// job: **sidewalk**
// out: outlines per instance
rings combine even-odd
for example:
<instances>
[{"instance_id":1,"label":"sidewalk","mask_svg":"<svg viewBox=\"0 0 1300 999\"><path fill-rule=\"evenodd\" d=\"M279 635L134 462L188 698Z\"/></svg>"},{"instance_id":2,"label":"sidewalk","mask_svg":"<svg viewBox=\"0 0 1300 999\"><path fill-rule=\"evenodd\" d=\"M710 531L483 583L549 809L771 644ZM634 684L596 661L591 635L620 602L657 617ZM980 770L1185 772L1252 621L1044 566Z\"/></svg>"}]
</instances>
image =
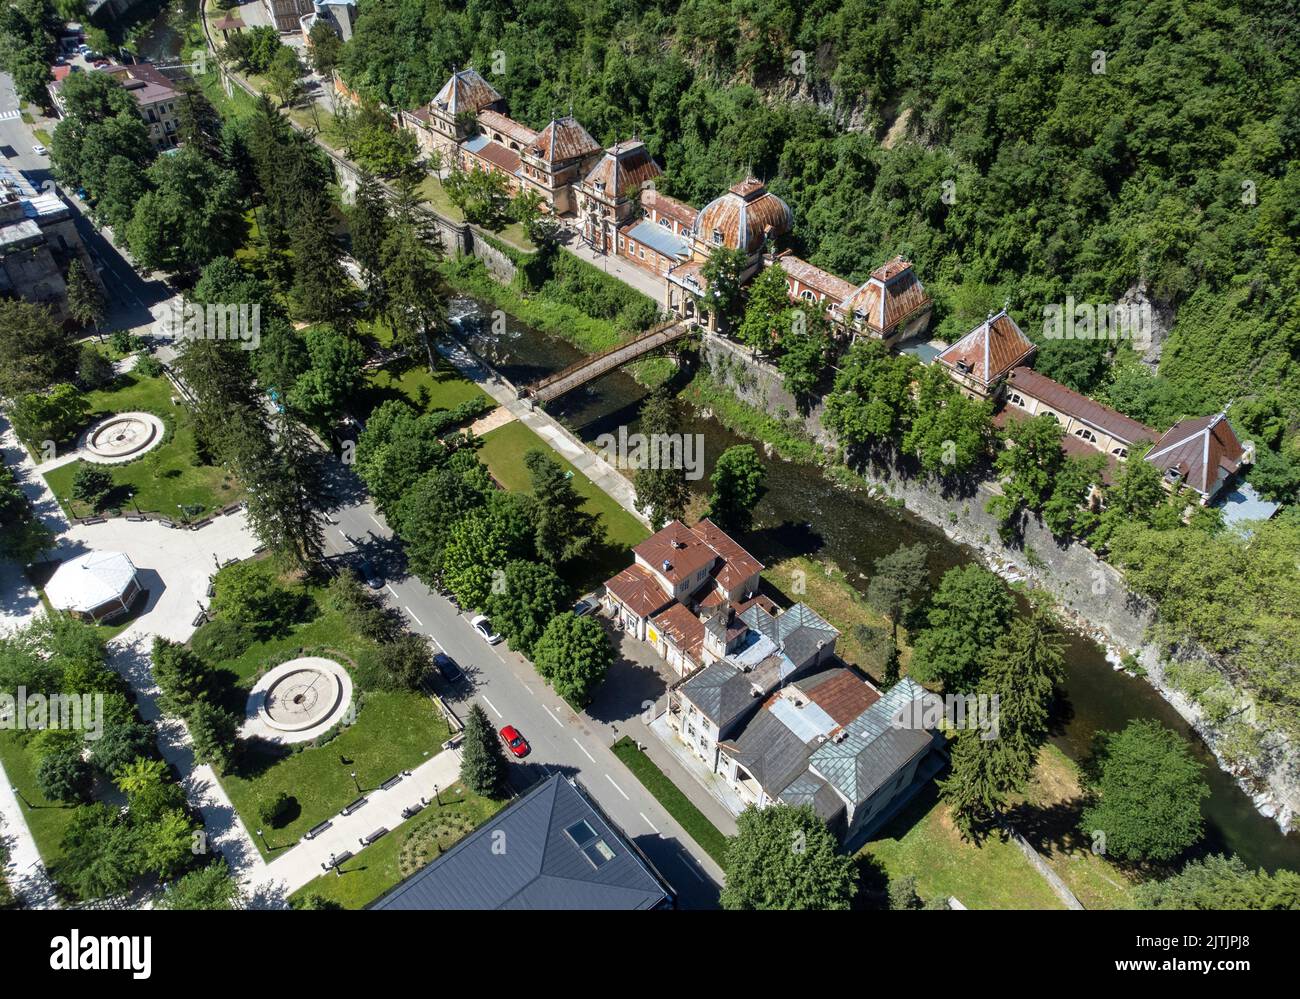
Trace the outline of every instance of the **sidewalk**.
<instances>
[{"instance_id":1,"label":"sidewalk","mask_svg":"<svg viewBox=\"0 0 1300 999\"><path fill-rule=\"evenodd\" d=\"M528 401L518 399L512 386L489 369L460 342L445 336L437 342L437 351L461 372L475 382L512 415L530 428L554 450L572 464L597 486L648 528L649 520L636 506L635 488L630 481L587 447L556 420L544 411L533 407Z\"/></svg>"},{"instance_id":2,"label":"sidewalk","mask_svg":"<svg viewBox=\"0 0 1300 999\"><path fill-rule=\"evenodd\" d=\"M312 840L304 840L268 864L266 870L268 879L291 894L328 870L328 861L347 852L354 854L365 848L360 839L381 828L389 829L389 835L407 820L401 815L402 809L428 800L427 809L438 809L434 791L435 784L443 793L460 779L460 750L449 749L424 762L394 787L386 791L377 789L367 792L367 803L350 816L332 816L332 826Z\"/></svg>"},{"instance_id":3,"label":"sidewalk","mask_svg":"<svg viewBox=\"0 0 1300 999\"><path fill-rule=\"evenodd\" d=\"M0 874L10 886L14 894L26 907L37 909L60 908L59 902L25 818L23 808L15 795L8 778L0 780L0 835L9 851L8 860Z\"/></svg>"}]
</instances>

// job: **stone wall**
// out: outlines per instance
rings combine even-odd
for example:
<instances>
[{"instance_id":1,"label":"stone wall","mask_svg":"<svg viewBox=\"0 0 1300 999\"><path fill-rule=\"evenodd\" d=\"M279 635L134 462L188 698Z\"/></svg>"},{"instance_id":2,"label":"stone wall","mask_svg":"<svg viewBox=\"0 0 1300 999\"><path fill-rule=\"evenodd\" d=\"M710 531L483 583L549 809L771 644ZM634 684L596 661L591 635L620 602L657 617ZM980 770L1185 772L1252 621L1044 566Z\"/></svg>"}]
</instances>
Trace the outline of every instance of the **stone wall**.
<instances>
[{"instance_id":1,"label":"stone wall","mask_svg":"<svg viewBox=\"0 0 1300 999\"><path fill-rule=\"evenodd\" d=\"M1102 644L1117 662L1124 652L1136 656L1153 688L1199 733L1227 771L1234 774L1259 811L1287 830L1300 811L1300 752L1273 733L1264 733L1265 753L1247 769L1232 766L1221 754L1224 734L1209 723L1202 708L1166 680L1166 663L1148 639L1156 608L1128 588L1120 572L1078 542L1060 543L1034 515L1023 519L1021 547L1005 545L998 534L998 520L984 509L998 487L986 481L967 496L945 495L933 481L869 472L863 475L873 495L901 502L910 511L943 530L951 541L970 547L985 564L1008 580L1022 580L1052 595L1060 610L1076 629ZM705 337L703 351L711 376L744 403L783 419L801 419L806 434L829 449L837 448L836 436L823 425L824 404L820 401L801 418L776 368L751 356L748 349L715 336ZM1185 654L1211 661L1202 650L1188 649Z\"/></svg>"}]
</instances>

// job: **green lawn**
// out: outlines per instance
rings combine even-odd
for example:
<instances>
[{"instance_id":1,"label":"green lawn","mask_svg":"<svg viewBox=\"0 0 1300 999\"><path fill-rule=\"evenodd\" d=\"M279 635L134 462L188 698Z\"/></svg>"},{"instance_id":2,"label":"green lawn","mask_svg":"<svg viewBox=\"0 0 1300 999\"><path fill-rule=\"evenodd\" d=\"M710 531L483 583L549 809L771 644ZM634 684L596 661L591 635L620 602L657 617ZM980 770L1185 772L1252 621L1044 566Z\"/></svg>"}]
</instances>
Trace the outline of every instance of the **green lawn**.
<instances>
[{"instance_id":1,"label":"green lawn","mask_svg":"<svg viewBox=\"0 0 1300 999\"><path fill-rule=\"evenodd\" d=\"M169 438L137 460L122 465L104 466L112 475L117 486L109 498L109 505L172 517L180 517L179 504L202 510L201 516L241 499L243 489L224 468L198 463L193 426L187 408L171 403L173 388L164 376L145 377L130 371L119 378L114 388L85 393L90 410L88 424L118 412L145 411L159 416L166 426ZM72 482L83 462L75 461L46 473L46 481L66 511L76 516L88 516L91 512L86 505L72 499Z\"/></svg>"},{"instance_id":2,"label":"green lawn","mask_svg":"<svg viewBox=\"0 0 1300 999\"><path fill-rule=\"evenodd\" d=\"M434 211L446 218L458 223L465 222L464 215L447 194L440 179L431 173L422 181L417 190L422 199L427 202ZM536 252L536 246L529 238L523 226L516 222L513 222L492 234L516 249L528 253Z\"/></svg>"},{"instance_id":3,"label":"green lawn","mask_svg":"<svg viewBox=\"0 0 1300 999\"><path fill-rule=\"evenodd\" d=\"M425 364L417 363L395 371L383 369L370 373L367 378L368 387L361 407L367 414L384 401L394 398L404 398L414 406L425 411L437 409L451 410L468 401L479 399L491 401L491 397L475 383L461 375L445 361L439 359L438 369L431 373Z\"/></svg>"},{"instance_id":4,"label":"green lawn","mask_svg":"<svg viewBox=\"0 0 1300 999\"><path fill-rule=\"evenodd\" d=\"M864 863L876 862L890 878L911 875L916 879L918 893L925 899L955 897L969 909L1063 909L1064 905L1015 845L991 835L979 847L962 840L952 821L948 807L938 801L937 787L931 782L861 850L858 856Z\"/></svg>"},{"instance_id":5,"label":"green lawn","mask_svg":"<svg viewBox=\"0 0 1300 999\"><path fill-rule=\"evenodd\" d=\"M720 865L724 865L727 839L652 760L641 751L629 737L624 736L613 745L613 752L695 841Z\"/></svg>"},{"instance_id":6,"label":"green lawn","mask_svg":"<svg viewBox=\"0 0 1300 999\"><path fill-rule=\"evenodd\" d=\"M530 478L523 459L528 450L540 449L573 475L574 489L587 499L584 509L598 516L606 534L606 545L581 566L583 577L573 581L584 589L594 586L621 570L631 561L630 548L649 536L649 530L521 422L514 421L483 435L480 455L495 479L507 490L528 492L531 488Z\"/></svg>"},{"instance_id":7,"label":"green lawn","mask_svg":"<svg viewBox=\"0 0 1300 999\"><path fill-rule=\"evenodd\" d=\"M350 774L354 770L363 789L370 790L403 769L412 769L441 751L441 745L449 736L448 725L430 699L419 692L366 692L353 724L326 744L279 756L248 753L234 771L220 779L250 833L261 827L259 809L283 791L297 801L297 811L281 829L264 828L271 849L268 853L255 835L258 847L269 859L281 848L293 845L309 828L330 817L358 795ZM240 656L209 664L214 671L230 673L232 706L242 706L247 690L268 664L300 649L336 650L340 659L361 660L375 647L370 641L352 632L341 615L327 606L321 586L280 583L304 598L304 611L276 637L255 643ZM276 575L271 562L244 563L239 569ZM217 601L221 600L221 574L217 578Z\"/></svg>"},{"instance_id":8,"label":"green lawn","mask_svg":"<svg viewBox=\"0 0 1300 999\"><path fill-rule=\"evenodd\" d=\"M458 783L440 792L442 806L432 803L422 812L373 845L362 850L342 866L340 876L331 873L318 877L294 893L292 900L315 894L334 901L348 909L360 909L427 864L497 812L506 802L478 797Z\"/></svg>"},{"instance_id":9,"label":"green lawn","mask_svg":"<svg viewBox=\"0 0 1300 999\"><path fill-rule=\"evenodd\" d=\"M23 737L29 734L3 730L0 734L0 761L3 765L5 777L11 785L16 786L22 798L36 807L30 808L19 804L46 867L54 867L62 857L62 842L64 834L76 811L76 807L49 801L41 793L35 779L36 760L30 749L30 739Z\"/></svg>"}]
</instances>

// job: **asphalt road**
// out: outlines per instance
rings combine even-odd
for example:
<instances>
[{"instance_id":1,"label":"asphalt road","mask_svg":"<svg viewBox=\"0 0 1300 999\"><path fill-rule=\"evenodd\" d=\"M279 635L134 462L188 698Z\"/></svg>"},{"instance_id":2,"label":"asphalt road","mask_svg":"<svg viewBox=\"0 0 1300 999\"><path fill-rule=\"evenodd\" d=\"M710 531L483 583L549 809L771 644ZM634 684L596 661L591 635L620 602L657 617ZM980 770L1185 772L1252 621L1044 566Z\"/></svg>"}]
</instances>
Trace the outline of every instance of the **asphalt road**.
<instances>
[{"instance_id":1,"label":"asphalt road","mask_svg":"<svg viewBox=\"0 0 1300 999\"><path fill-rule=\"evenodd\" d=\"M489 646L471 627L470 618L414 577L405 574L401 547L352 476L334 462L333 475L345 484L346 496L333 511L325 528L327 550L353 565L362 557L386 580L382 592L387 601L402 612L412 630L429 637L462 668L468 681L452 690L439 680L440 692L462 716L473 699L481 703L496 728L512 723L530 743L531 751L526 760L511 762L511 783L521 791L546 774L557 772L576 777L604 810L645 853L677 891L680 906L692 908L716 907L721 872L608 748L616 737L610 727L578 715L538 677L532 665L505 645Z\"/></svg>"}]
</instances>

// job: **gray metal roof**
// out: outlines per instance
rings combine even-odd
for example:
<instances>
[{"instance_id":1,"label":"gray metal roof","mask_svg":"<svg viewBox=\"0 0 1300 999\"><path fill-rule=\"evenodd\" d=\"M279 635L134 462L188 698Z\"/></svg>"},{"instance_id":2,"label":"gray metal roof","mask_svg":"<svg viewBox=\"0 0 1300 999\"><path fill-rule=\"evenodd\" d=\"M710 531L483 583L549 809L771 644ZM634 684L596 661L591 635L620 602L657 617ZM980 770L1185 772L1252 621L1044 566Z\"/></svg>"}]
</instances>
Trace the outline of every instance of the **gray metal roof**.
<instances>
[{"instance_id":1,"label":"gray metal roof","mask_svg":"<svg viewBox=\"0 0 1300 999\"><path fill-rule=\"evenodd\" d=\"M731 742L728 754L738 761L759 783L769 794L775 796L806 771L811 752L809 744L793 731L772 710L760 710L738 737Z\"/></svg>"},{"instance_id":2,"label":"gray metal roof","mask_svg":"<svg viewBox=\"0 0 1300 999\"><path fill-rule=\"evenodd\" d=\"M828 741L817 749L810 758L810 765L854 804L865 801L932 740L931 734L922 728L906 725L898 720L917 700L926 696L926 691L906 676L886 692L882 698L846 726L847 735L839 741Z\"/></svg>"},{"instance_id":3,"label":"gray metal roof","mask_svg":"<svg viewBox=\"0 0 1300 999\"><path fill-rule=\"evenodd\" d=\"M819 644L834 641L840 632L804 603L797 603L774 618L757 606L752 606L742 613L741 618L752 628L767 637L779 647L796 667L802 667L817 653Z\"/></svg>"},{"instance_id":4,"label":"gray metal roof","mask_svg":"<svg viewBox=\"0 0 1300 999\"><path fill-rule=\"evenodd\" d=\"M627 232L628 237L649 247L661 254L679 260L685 259L689 253L686 241L674 233L667 227L648 221L641 221Z\"/></svg>"},{"instance_id":5,"label":"gray metal roof","mask_svg":"<svg viewBox=\"0 0 1300 999\"><path fill-rule=\"evenodd\" d=\"M372 909L414 910L437 909L652 909L672 900L671 892L646 859L575 785L556 774L463 838L459 843L371 905Z\"/></svg>"}]
</instances>

